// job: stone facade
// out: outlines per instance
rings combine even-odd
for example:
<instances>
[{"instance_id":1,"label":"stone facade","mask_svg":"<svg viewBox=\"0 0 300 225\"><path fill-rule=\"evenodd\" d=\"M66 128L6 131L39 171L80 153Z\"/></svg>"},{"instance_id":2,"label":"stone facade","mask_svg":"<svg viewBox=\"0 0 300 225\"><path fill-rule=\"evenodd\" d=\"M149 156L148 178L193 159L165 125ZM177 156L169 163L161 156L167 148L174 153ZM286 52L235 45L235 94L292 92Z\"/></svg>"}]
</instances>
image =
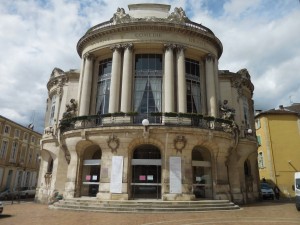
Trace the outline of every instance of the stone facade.
<instances>
[{"instance_id":1,"label":"stone facade","mask_svg":"<svg viewBox=\"0 0 300 225\"><path fill-rule=\"evenodd\" d=\"M76 198L87 196L105 200L127 200L141 198L167 200L228 199L240 204L257 200L258 194L257 145L255 135L252 131L254 127L253 102L252 97L254 88L247 70L243 69L235 73L218 70L218 61L222 53L222 44L210 29L189 20L182 8L176 8L170 13L170 6L159 4L129 4L129 14L119 8L110 20L90 28L77 44L77 50L82 60L80 71L73 70L65 72L57 68L53 70L47 86L49 93L45 124L46 129L41 142L42 154L37 201L48 202L53 194L58 192L66 198Z\"/></svg>"}]
</instances>

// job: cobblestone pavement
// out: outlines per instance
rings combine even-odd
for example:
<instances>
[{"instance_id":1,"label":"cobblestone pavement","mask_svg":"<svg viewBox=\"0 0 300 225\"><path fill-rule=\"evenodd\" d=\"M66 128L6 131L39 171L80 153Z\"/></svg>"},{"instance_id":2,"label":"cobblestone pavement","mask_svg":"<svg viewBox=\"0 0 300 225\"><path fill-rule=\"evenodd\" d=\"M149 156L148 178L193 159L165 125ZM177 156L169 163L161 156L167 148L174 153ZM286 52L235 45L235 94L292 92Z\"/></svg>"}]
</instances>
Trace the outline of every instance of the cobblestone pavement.
<instances>
[{"instance_id":1,"label":"cobblestone pavement","mask_svg":"<svg viewBox=\"0 0 300 225\"><path fill-rule=\"evenodd\" d=\"M56 210L50 210L47 205L43 205L28 201L22 201L18 203L5 202L4 211L2 215L0 213L0 224L4 225L88 225L173 225L235 225L239 224L248 225L255 225L259 224L264 225L292 225L296 224L300 225L300 213L296 210L294 202L290 201L265 201L245 206L242 206L241 210L227 211L218 211L191 213L108 213Z\"/></svg>"}]
</instances>

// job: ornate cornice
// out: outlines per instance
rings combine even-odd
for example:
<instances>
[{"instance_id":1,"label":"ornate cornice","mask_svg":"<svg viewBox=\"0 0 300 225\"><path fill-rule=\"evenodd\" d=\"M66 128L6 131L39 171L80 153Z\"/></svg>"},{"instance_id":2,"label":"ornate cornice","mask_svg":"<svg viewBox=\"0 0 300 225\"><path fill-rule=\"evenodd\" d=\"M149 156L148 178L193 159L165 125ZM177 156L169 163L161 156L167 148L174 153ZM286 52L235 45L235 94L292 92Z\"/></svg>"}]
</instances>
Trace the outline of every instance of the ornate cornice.
<instances>
[{"instance_id":1,"label":"ornate cornice","mask_svg":"<svg viewBox=\"0 0 300 225\"><path fill-rule=\"evenodd\" d=\"M159 21L155 21L143 19L144 20L133 21L129 21L125 23L121 23L115 24L111 21L104 22L91 28L77 43L77 50L79 55L82 56L82 53L85 47L98 40L104 40L109 39L109 35L111 35L122 32L136 32L140 31L147 32L145 31L158 32L171 32L175 35L177 34L175 33L188 35L194 38L200 38L208 42L213 45L217 49L219 58L222 54L223 48L222 44L218 38L214 35L212 31L205 27L200 24L195 23L191 21L183 23L177 23L166 20ZM176 26L173 25L176 24Z\"/></svg>"}]
</instances>

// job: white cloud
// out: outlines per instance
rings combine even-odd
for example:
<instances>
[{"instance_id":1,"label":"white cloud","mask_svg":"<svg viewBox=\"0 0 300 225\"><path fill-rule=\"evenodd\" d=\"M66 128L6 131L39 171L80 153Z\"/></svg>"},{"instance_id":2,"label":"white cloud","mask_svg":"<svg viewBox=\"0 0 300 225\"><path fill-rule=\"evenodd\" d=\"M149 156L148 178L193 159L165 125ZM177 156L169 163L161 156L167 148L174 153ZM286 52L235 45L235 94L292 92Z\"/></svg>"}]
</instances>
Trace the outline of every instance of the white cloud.
<instances>
[{"instance_id":1,"label":"white cloud","mask_svg":"<svg viewBox=\"0 0 300 225\"><path fill-rule=\"evenodd\" d=\"M46 84L54 67L58 67L65 70L80 68L80 58L77 53L76 46L78 41L90 27L110 19L118 7L122 7L128 12L127 4L142 3L140 0L111 1L105 0L15 0L1 2L0 7L0 65L0 114L24 125L28 125L35 114L35 121L40 130L43 124L47 94ZM288 105L292 95L292 101L299 102L300 94L299 66L300 44L299 34L300 20L299 1L294 2L265 0L242 1L238 0L223 1L207 0L180 0L176 1L158 0L147 1L149 2L173 5L171 11L175 7L183 7L190 19L211 29L221 41L224 47L224 51L219 64L219 69L228 69L234 72L242 68L247 68L252 76L252 81L255 86L254 96L255 104L258 108L267 109L281 104Z\"/></svg>"}]
</instances>

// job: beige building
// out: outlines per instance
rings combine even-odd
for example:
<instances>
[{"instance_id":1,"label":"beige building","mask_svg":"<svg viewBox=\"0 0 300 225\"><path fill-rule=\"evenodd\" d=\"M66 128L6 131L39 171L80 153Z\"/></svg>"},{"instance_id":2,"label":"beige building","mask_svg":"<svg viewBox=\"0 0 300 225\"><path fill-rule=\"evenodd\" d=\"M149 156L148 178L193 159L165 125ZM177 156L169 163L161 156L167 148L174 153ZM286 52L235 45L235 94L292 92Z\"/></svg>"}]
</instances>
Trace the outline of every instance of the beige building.
<instances>
[{"instance_id":1,"label":"beige building","mask_svg":"<svg viewBox=\"0 0 300 225\"><path fill-rule=\"evenodd\" d=\"M172 13L169 5L155 4L136 4L128 6L129 12L119 8L110 20L90 28L77 44L77 51L82 60L80 71L72 70L65 72L57 68L53 70L47 85L49 97L45 123L45 132L41 142L42 156L36 200L47 203L53 192L59 192L65 199L85 196L102 200L158 199L164 200L228 199L240 204L258 199L257 143L254 132L253 102L252 97L254 88L247 70L243 69L235 73L218 69L218 62L223 50L221 42L209 28L189 20L182 9L176 7Z\"/></svg>"},{"instance_id":2,"label":"beige building","mask_svg":"<svg viewBox=\"0 0 300 225\"><path fill-rule=\"evenodd\" d=\"M40 140L42 136L40 133L36 132L31 128L27 128L4 117L0 115L0 191L8 189L12 191L16 190L20 187L37 187L37 181L38 173L40 165Z\"/></svg>"}]
</instances>

